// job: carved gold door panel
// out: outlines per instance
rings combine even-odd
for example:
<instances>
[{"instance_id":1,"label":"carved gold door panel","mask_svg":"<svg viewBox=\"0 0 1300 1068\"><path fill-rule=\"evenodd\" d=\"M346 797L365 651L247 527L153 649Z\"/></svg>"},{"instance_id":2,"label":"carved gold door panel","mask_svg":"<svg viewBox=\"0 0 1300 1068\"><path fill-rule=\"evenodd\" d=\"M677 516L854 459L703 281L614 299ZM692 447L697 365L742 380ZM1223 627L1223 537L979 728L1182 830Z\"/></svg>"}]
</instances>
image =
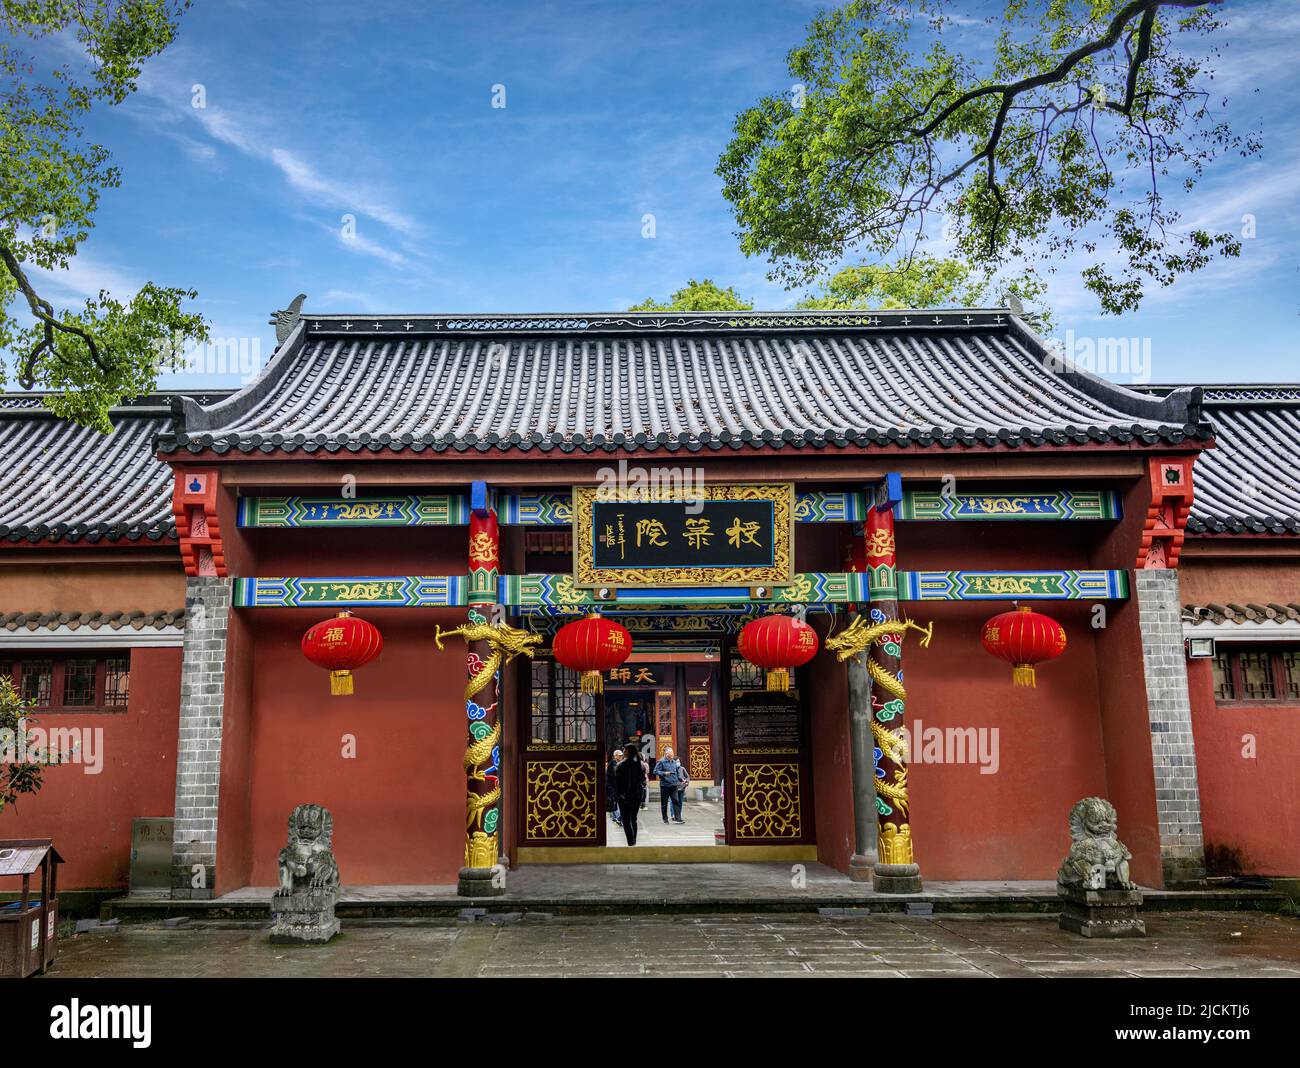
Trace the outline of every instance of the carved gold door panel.
<instances>
[{"instance_id":1,"label":"carved gold door panel","mask_svg":"<svg viewBox=\"0 0 1300 1068\"><path fill-rule=\"evenodd\" d=\"M595 744L583 748L529 747L523 755L523 812L522 843L528 845L604 845L604 822L600 808L602 767Z\"/></svg>"},{"instance_id":2,"label":"carved gold door panel","mask_svg":"<svg viewBox=\"0 0 1300 1068\"><path fill-rule=\"evenodd\" d=\"M729 753L726 796L728 845L808 844L814 841L810 760L805 712L796 695L758 691L748 692L732 690L726 718Z\"/></svg>"}]
</instances>

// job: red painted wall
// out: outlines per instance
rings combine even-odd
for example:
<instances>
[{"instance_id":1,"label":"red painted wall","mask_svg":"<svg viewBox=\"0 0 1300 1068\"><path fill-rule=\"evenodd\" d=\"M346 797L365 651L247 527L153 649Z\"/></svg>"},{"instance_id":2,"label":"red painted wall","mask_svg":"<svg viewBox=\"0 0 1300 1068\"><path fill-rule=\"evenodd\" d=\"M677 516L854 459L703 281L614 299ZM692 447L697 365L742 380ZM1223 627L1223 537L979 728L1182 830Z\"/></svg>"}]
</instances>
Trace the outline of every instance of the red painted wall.
<instances>
[{"instance_id":1,"label":"red painted wall","mask_svg":"<svg viewBox=\"0 0 1300 1068\"><path fill-rule=\"evenodd\" d=\"M223 743L223 793L218 849L219 893L228 888L225 871L254 886L275 884L278 853L285 843L288 815L298 803L318 802L333 812L335 853L346 885L453 885L464 859L465 781L462 760L465 744L465 645L455 636L440 654L434 643L434 626L453 627L465 622L465 610L373 609L357 612L381 630L385 647L377 659L356 673L354 696L331 698L327 673L306 661L299 648L303 632L333 609L236 609L246 633L247 665L234 671L245 678L242 691L227 685L227 727L247 721L246 747ZM422 528L407 530L242 530L251 575L453 574L465 570L465 528ZM243 782L247 783L246 804L227 798ZM344 757L345 734L355 738L355 758Z\"/></svg>"},{"instance_id":2,"label":"red painted wall","mask_svg":"<svg viewBox=\"0 0 1300 1068\"><path fill-rule=\"evenodd\" d=\"M905 640L904 667L909 727L997 729L997 772L983 774L978 762L942 763L924 760L925 737L913 734L913 760L909 772L914 843L923 876L932 879L1053 879L1069 843L1067 817L1072 804L1087 795L1109 796L1121 812L1121 835L1133 850L1140 882L1159 886L1160 869L1150 745L1135 604L1108 605L1108 626L1094 629L1088 602L1045 602L1037 607L1065 625L1069 643L1063 656L1038 668L1036 689L1012 686L1010 665L983 652L979 637L984 620L1010 606L999 602L911 603L903 608L920 623L935 621L933 644L923 650L912 631ZM1099 524L902 523L898 525L899 567L906 570L965 568L1015 569L1122 566L1120 553L1098 553Z\"/></svg>"},{"instance_id":3,"label":"red painted wall","mask_svg":"<svg viewBox=\"0 0 1300 1068\"><path fill-rule=\"evenodd\" d=\"M1187 662L1205 845L1212 874L1300 875L1300 710L1300 706L1277 704L1262 706L1227 705L1220 707L1215 704L1211 661L1202 659ZM1253 744L1254 757L1247 756L1249 742Z\"/></svg>"},{"instance_id":4,"label":"red painted wall","mask_svg":"<svg viewBox=\"0 0 1300 1068\"><path fill-rule=\"evenodd\" d=\"M384 635L384 652L356 674L353 697L330 697L327 673L304 660L298 647L303 631L322 615L321 611L262 609L253 614L253 688L250 741L250 883L270 886L277 881L277 854L284 845L288 815L297 804L316 801L332 811L335 822L334 847L345 884L453 884L463 861L465 780L461 762L465 738L463 692L465 668L463 643L454 638L440 654L432 642L435 621L445 627L461 623L458 613L408 609L368 610L363 613ZM344 758L345 734L355 737L355 759ZM223 833L218 867L230 846Z\"/></svg>"},{"instance_id":5,"label":"red painted wall","mask_svg":"<svg viewBox=\"0 0 1300 1068\"><path fill-rule=\"evenodd\" d=\"M823 649L804 671L809 697L816 843L820 862L847 874L854 849L854 816L852 791L851 740L848 710L847 668ZM826 626L811 616L824 642Z\"/></svg>"},{"instance_id":6,"label":"red painted wall","mask_svg":"<svg viewBox=\"0 0 1300 1068\"><path fill-rule=\"evenodd\" d=\"M1046 609L1066 627L1070 643L1061 658L1039 667L1036 688L1013 687L1010 665L985 653L978 639L983 622L1005 605L947 604L910 605L911 614L921 622L935 621L934 640L929 648L920 648L914 632L906 636L903 677L908 689L907 714L913 747L909 775L914 845L923 876L932 879L1052 879L1068 847L1067 815L1072 804L1082 796L1107 793L1098 705L1096 649L1085 606L1057 602ZM946 762L959 752L943 752L944 763L927 760L926 746L930 728L971 728L985 732L988 774L982 772L978 750L963 763Z\"/></svg>"},{"instance_id":7,"label":"red painted wall","mask_svg":"<svg viewBox=\"0 0 1300 1068\"><path fill-rule=\"evenodd\" d=\"M227 628L225 699L223 709L221 768L221 785L218 802L218 846L214 888L215 894L223 894L251 884L252 875L251 815L252 811L253 681L253 656L256 640L250 614L232 609Z\"/></svg>"},{"instance_id":8,"label":"red painted wall","mask_svg":"<svg viewBox=\"0 0 1300 1068\"><path fill-rule=\"evenodd\" d=\"M42 790L0 813L0 838L51 837L66 862L59 870L60 889L127 888L133 817L170 817L174 809L181 650L177 648L140 648L132 650L129 705L125 713L45 714L38 716L38 728L102 728L101 772L87 775L80 764L47 767Z\"/></svg>"}]
</instances>

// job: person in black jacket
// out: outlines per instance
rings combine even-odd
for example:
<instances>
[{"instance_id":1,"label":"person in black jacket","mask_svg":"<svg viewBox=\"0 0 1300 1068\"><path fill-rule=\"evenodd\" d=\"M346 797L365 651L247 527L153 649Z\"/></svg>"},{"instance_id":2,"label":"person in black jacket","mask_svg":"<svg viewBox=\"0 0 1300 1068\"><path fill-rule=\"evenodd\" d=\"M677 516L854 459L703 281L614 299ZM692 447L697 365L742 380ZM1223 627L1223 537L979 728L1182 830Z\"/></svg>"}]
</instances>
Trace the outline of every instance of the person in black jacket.
<instances>
[{"instance_id":1,"label":"person in black jacket","mask_svg":"<svg viewBox=\"0 0 1300 1068\"><path fill-rule=\"evenodd\" d=\"M613 749L606 770L606 802L608 812L616 825L620 825L621 821L616 779L617 768L623 756L623 751L619 749Z\"/></svg>"},{"instance_id":2,"label":"person in black jacket","mask_svg":"<svg viewBox=\"0 0 1300 1068\"><path fill-rule=\"evenodd\" d=\"M638 750L632 746L625 748L623 758L615 771L615 782L622 825L628 845L635 846L637 837L637 820L646 780L646 771Z\"/></svg>"}]
</instances>

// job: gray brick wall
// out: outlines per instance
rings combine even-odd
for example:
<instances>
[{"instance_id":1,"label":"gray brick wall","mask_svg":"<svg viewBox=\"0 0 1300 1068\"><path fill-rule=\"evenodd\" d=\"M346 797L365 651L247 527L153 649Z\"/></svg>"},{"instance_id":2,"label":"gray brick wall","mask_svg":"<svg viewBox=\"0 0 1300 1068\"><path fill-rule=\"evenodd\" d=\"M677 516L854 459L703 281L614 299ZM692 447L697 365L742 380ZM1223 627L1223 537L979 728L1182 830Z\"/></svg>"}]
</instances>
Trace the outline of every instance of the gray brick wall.
<instances>
[{"instance_id":1,"label":"gray brick wall","mask_svg":"<svg viewBox=\"0 0 1300 1068\"><path fill-rule=\"evenodd\" d=\"M232 587L230 578L188 577L186 589L186 609L182 667L172 872L172 897L177 898L210 898L215 879L217 820L225 680L226 639ZM203 888L194 887L195 865L203 866Z\"/></svg>"},{"instance_id":2,"label":"gray brick wall","mask_svg":"<svg viewBox=\"0 0 1300 1068\"><path fill-rule=\"evenodd\" d=\"M1167 886L1200 882L1205 878L1204 847L1186 665L1181 621L1178 571L1170 569L1140 569L1135 572L1152 743L1162 861Z\"/></svg>"}]
</instances>

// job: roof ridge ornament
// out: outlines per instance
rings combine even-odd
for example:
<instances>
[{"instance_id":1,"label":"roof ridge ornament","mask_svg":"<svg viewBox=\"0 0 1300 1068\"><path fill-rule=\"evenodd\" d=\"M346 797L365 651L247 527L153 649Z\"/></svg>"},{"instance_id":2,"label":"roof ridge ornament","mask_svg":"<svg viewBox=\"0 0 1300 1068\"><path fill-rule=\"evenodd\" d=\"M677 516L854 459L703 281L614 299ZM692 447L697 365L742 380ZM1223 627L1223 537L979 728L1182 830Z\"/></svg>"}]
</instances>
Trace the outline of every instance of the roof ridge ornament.
<instances>
[{"instance_id":1,"label":"roof ridge ornament","mask_svg":"<svg viewBox=\"0 0 1300 1068\"><path fill-rule=\"evenodd\" d=\"M281 345L287 340L302 317L302 306L306 299L306 293L299 293L289 304L287 308L273 311L268 323L276 328L277 346Z\"/></svg>"}]
</instances>

